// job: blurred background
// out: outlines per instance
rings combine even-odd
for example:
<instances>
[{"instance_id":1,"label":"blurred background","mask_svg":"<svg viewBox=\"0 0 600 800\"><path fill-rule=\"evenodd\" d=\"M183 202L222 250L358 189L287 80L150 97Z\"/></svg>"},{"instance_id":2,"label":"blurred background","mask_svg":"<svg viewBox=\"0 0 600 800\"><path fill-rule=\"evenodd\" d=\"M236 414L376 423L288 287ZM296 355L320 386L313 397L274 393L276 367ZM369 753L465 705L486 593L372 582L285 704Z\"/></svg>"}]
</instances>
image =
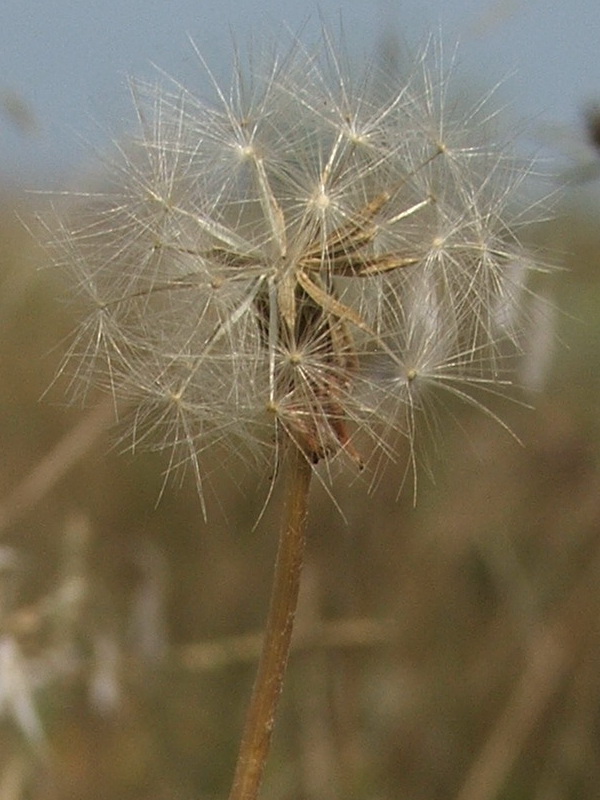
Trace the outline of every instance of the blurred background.
<instances>
[{"instance_id":1,"label":"blurred background","mask_svg":"<svg viewBox=\"0 0 600 800\"><path fill-rule=\"evenodd\" d=\"M188 35L218 73L226 76L234 39L283 29L309 36L324 22L342 28L358 56L376 51L401 56L432 31L443 38L449 62L459 41L458 73L468 92L497 85L506 125L513 125L519 148L540 154L547 191L557 191L555 218L529 233L559 267L546 283L557 312L539 358L553 357L523 404L504 404L496 409L523 444L519 444L491 419L468 409L450 409L450 423L421 477L416 507L410 489L397 497L398 476L387 475L374 498L341 476L333 491L344 517L320 486L314 486L308 550L295 643L262 796L276 800L588 800L600 797L600 235L600 57L600 6L591 0L459 2L368 2L304 4L261 2L4 0L0 40L0 793L1 800L210 800L226 796L260 645L276 544L278 488L257 527L270 477L212 472L206 522L192 482L163 487L164 460L156 454L124 454L112 427L112 407L101 395L85 409L65 404L66 377L56 374L77 314L61 276L47 264L34 221L50 195L54 202L85 179L91 149L102 148L132 120L126 77L153 78L157 67L200 90L203 77Z\"/></svg>"}]
</instances>

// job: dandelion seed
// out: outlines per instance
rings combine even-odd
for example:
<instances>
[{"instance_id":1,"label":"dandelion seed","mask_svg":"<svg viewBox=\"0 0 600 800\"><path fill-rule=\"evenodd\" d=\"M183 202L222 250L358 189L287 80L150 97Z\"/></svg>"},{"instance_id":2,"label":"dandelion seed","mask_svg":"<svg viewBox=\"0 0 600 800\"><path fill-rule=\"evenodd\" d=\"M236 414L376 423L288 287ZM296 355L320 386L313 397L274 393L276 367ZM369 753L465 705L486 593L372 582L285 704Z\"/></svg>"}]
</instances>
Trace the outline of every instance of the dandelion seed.
<instances>
[{"instance_id":1,"label":"dandelion seed","mask_svg":"<svg viewBox=\"0 0 600 800\"><path fill-rule=\"evenodd\" d=\"M533 261L524 257L512 226L511 209L523 172L505 150L484 137L494 116L487 97L462 119L446 111L448 78L427 72L425 58L403 87L392 87L373 69L353 82L336 45L327 36L320 52L310 53L300 47L246 82L240 68L228 93L214 84L217 105L208 105L175 83L172 90L145 86L134 91L141 131L111 164L111 189L92 198L78 228L62 229L63 252L91 306L73 353L81 359L80 372L87 382L96 371L110 390L140 402L135 429L137 441L153 439L147 429L154 409L159 441L178 452L183 445L190 459L228 432L232 440L270 449L281 436L292 438L314 463L345 453L354 463L376 462L383 429L413 437L401 408L407 399L406 388L443 374L456 383L497 369L498 355L507 342L519 348L522 289ZM395 364L399 375L411 376L390 403L391 385L378 386L381 360ZM364 454L360 458L350 443L359 431Z\"/></svg>"}]
</instances>

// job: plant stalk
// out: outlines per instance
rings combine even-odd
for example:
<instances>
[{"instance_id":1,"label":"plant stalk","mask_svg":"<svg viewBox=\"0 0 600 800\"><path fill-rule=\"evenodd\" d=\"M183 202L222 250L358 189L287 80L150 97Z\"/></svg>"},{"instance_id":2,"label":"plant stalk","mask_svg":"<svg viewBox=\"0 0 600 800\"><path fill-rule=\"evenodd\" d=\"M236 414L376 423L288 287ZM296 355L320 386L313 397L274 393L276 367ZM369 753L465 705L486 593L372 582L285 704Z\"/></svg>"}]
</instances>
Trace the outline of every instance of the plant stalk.
<instances>
[{"instance_id":1,"label":"plant stalk","mask_svg":"<svg viewBox=\"0 0 600 800\"><path fill-rule=\"evenodd\" d=\"M305 454L293 442L288 442L284 507L268 615L261 656L247 714L229 800L257 800L270 745L276 711L288 660L299 591L306 539L308 500L312 468Z\"/></svg>"}]
</instances>

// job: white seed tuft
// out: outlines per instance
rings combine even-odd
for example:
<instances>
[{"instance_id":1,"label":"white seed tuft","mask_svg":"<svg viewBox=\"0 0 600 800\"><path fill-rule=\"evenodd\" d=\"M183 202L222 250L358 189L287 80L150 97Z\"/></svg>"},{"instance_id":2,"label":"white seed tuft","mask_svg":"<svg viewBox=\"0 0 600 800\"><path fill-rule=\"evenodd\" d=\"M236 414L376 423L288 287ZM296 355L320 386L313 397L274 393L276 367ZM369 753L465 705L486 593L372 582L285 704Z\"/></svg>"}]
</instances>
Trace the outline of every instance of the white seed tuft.
<instances>
[{"instance_id":1,"label":"white seed tuft","mask_svg":"<svg viewBox=\"0 0 600 800\"><path fill-rule=\"evenodd\" d=\"M497 139L489 97L469 108L449 104L449 75L432 73L425 55L405 81L388 80L371 67L361 77L345 67L338 47L326 35L320 48L310 53L297 44L287 56L246 75L238 68L228 92L214 85L216 100L208 104L183 87L138 87L135 94L139 131L119 147L109 166L105 190L89 196L70 225L60 226L55 253L70 270L89 309L70 354L84 383L99 382L134 407L134 441L170 449L172 466L191 461L201 482L198 453L225 440L242 451L270 454L283 439L294 442L314 464L345 454L358 466L392 458L395 439L413 438L427 393L440 388L469 401L472 386L503 387L499 369L506 353L523 351L529 274L537 264L518 239L523 210L518 199L528 170Z\"/></svg>"}]
</instances>

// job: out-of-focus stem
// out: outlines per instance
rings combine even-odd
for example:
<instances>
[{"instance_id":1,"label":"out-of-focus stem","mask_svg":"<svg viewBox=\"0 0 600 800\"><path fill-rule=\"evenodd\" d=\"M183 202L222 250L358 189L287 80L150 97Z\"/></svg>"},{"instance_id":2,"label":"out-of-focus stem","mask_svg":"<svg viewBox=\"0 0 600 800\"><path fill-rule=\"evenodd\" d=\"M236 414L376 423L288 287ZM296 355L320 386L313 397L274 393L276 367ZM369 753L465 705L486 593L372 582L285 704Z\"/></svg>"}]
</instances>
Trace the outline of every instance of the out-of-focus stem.
<instances>
[{"instance_id":1,"label":"out-of-focus stem","mask_svg":"<svg viewBox=\"0 0 600 800\"><path fill-rule=\"evenodd\" d=\"M269 610L262 652L247 714L232 787L228 800L255 800L258 796L270 745L276 711L288 659L299 590L305 546L309 491L312 471L312 467L304 453L290 441L287 456L284 507Z\"/></svg>"},{"instance_id":2,"label":"out-of-focus stem","mask_svg":"<svg viewBox=\"0 0 600 800\"><path fill-rule=\"evenodd\" d=\"M21 482L16 485L0 503L0 534L21 515L33 508L85 454L102 432L108 429L115 416L115 402L113 397L108 396L91 410L70 430L66 433L52 449Z\"/></svg>"}]
</instances>

